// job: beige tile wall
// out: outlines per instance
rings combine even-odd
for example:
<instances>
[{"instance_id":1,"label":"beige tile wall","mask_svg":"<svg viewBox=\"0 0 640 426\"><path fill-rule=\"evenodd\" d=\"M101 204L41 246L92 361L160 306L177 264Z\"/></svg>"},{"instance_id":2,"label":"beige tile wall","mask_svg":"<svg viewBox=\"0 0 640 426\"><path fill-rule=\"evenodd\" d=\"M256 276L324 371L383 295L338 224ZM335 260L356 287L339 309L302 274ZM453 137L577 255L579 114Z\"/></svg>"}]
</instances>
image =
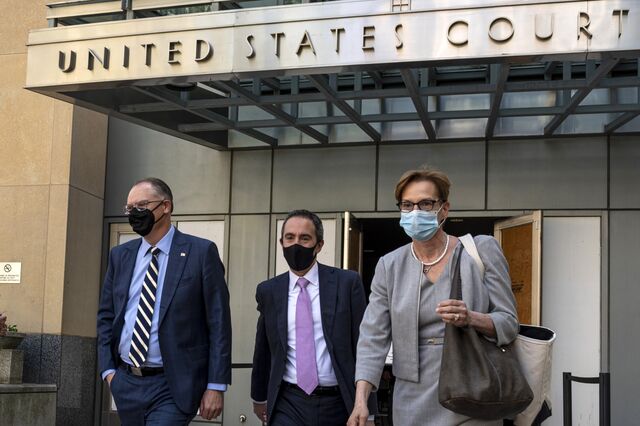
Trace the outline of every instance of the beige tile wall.
<instances>
[{"instance_id":1,"label":"beige tile wall","mask_svg":"<svg viewBox=\"0 0 640 426\"><path fill-rule=\"evenodd\" d=\"M69 193L69 207L66 246L64 301L62 316L62 334L91 337L96 337L96 316L98 304L101 278L100 274L101 258L103 199L71 186Z\"/></svg>"},{"instance_id":2,"label":"beige tile wall","mask_svg":"<svg viewBox=\"0 0 640 426\"><path fill-rule=\"evenodd\" d=\"M32 332L40 332L42 328L43 304L43 291L47 246L47 222L49 198L49 188L43 185L33 186L0 186L0 198L2 205L0 211L0 262L22 262L22 282L18 284L0 284L0 309L8 313L8 322L17 324L21 330Z\"/></svg>"},{"instance_id":3,"label":"beige tile wall","mask_svg":"<svg viewBox=\"0 0 640 426\"><path fill-rule=\"evenodd\" d=\"M22 262L22 282L18 284L0 284L0 310L8 313L10 323L16 323L21 331L36 333L70 334L94 337L97 296L99 290L107 126L107 117L57 101L24 89L27 63L26 46L29 29L47 27L45 0L1 0L0 5L0 117L0 236L0 262L13 261Z\"/></svg>"}]
</instances>

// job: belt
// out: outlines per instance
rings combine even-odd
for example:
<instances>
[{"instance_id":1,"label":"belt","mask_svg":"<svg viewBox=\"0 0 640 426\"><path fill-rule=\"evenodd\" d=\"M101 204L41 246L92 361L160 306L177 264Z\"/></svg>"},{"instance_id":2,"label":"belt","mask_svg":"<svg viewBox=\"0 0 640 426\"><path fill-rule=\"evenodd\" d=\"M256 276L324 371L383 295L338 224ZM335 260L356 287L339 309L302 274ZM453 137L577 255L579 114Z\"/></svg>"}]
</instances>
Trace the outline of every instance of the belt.
<instances>
[{"instance_id":1,"label":"belt","mask_svg":"<svg viewBox=\"0 0 640 426\"><path fill-rule=\"evenodd\" d=\"M420 340L419 344L422 345L441 345L445 342L443 337L431 337L433 338L429 338L422 340Z\"/></svg>"},{"instance_id":2,"label":"belt","mask_svg":"<svg viewBox=\"0 0 640 426\"><path fill-rule=\"evenodd\" d=\"M148 376L152 376L164 373L164 367L136 367L131 365L124 362L121 362L120 366L124 369L129 373L136 376L144 377Z\"/></svg>"},{"instance_id":3,"label":"belt","mask_svg":"<svg viewBox=\"0 0 640 426\"><path fill-rule=\"evenodd\" d=\"M314 390L309 396L336 396L340 395L340 391L339 386L317 386ZM282 383L282 387L299 391L305 393L306 396L308 394L296 384L291 383L284 381Z\"/></svg>"}]
</instances>

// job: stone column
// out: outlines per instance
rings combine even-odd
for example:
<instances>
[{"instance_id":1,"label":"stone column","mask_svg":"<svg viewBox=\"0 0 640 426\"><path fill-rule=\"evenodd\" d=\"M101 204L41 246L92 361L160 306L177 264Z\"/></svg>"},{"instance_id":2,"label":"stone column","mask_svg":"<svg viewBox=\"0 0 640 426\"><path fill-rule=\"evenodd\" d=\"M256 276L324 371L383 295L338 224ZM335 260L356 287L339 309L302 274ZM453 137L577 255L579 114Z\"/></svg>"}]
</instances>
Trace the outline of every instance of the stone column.
<instances>
[{"instance_id":1,"label":"stone column","mask_svg":"<svg viewBox=\"0 0 640 426\"><path fill-rule=\"evenodd\" d=\"M6 311L10 322L28 335L19 348L24 351L24 383L55 384L58 390L55 423L59 425L93 425L96 382L95 337L95 321L101 277L104 187L108 117L24 89L26 72L26 44L29 29L47 28L45 0L2 0L0 4L0 145L0 199L4 207L0 211L0 261L22 262L22 278L20 284L0 284L0 311Z\"/></svg>"}]
</instances>

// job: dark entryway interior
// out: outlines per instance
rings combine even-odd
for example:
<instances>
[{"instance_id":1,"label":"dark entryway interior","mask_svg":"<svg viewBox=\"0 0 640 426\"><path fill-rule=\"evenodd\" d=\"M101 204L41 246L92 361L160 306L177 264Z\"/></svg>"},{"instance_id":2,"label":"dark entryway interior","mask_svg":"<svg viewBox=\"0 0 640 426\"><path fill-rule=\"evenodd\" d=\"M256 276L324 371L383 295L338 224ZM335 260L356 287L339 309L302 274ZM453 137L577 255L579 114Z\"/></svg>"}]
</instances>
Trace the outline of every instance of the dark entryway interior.
<instances>
[{"instance_id":1,"label":"dark entryway interior","mask_svg":"<svg viewBox=\"0 0 640 426\"><path fill-rule=\"evenodd\" d=\"M368 299L372 279L375 271L375 267L380 257L412 241L399 224L399 218L371 218L369 219L358 219L361 225L363 234L363 260L362 277ZM472 217L468 218L449 218L444 225L444 231L451 235L458 236L468 233L474 235L493 235L494 223L505 218L499 217Z\"/></svg>"}]
</instances>

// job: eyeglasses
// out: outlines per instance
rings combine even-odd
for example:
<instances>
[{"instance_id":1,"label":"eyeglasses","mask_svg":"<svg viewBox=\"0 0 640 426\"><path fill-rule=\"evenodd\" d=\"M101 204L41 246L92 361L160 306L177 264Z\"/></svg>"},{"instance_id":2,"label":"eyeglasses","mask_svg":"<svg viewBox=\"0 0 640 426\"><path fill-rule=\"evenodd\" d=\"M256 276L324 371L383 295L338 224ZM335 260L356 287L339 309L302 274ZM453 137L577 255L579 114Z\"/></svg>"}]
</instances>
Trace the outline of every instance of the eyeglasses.
<instances>
[{"instance_id":1,"label":"eyeglasses","mask_svg":"<svg viewBox=\"0 0 640 426\"><path fill-rule=\"evenodd\" d=\"M441 200L425 199L415 203L410 201L404 200L396 204L400 210L400 211L405 212L409 212L413 211L416 204L420 210L425 211L432 211L437 203L442 201Z\"/></svg>"},{"instance_id":2,"label":"eyeglasses","mask_svg":"<svg viewBox=\"0 0 640 426\"><path fill-rule=\"evenodd\" d=\"M164 200L144 200L137 203L132 204L128 204L123 207L123 211L125 215L129 215L133 209L135 209L139 212L143 212L149 208L147 206L151 203L161 203L167 200L162 199Z\"/></svg>"}]
</instances>

